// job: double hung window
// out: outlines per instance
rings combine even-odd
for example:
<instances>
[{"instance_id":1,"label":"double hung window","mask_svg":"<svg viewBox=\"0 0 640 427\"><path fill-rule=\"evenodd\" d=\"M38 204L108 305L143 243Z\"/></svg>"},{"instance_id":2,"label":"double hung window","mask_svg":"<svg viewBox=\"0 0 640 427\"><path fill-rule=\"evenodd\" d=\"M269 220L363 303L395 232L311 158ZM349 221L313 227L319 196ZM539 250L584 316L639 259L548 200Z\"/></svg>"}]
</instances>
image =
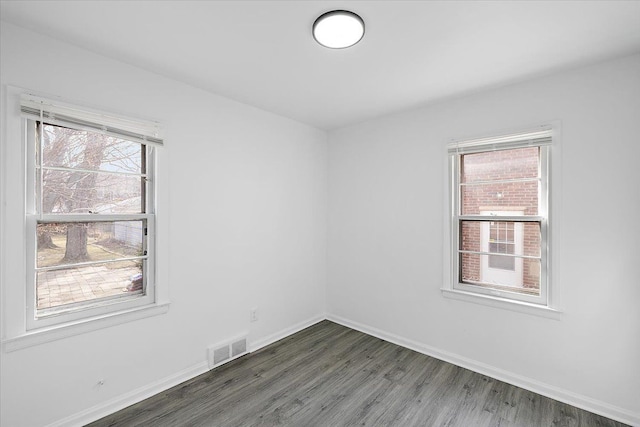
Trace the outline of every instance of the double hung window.
<instances>
[{"instance_id":1,"label":"double hung window","mask_svg":"<svg viewBox=\"0 0 640 427\"><path fill-rule=\"evenodd\" d=\"M27 230L27 330L72 321L152 304L155 300L155 166L154 157L156 148L162 145L156 124L135 121L61 105L42 99L24 96L21 100L21 112L23 117L26 140L27 168L26 218Z\"/></svg>"},{"instance_id":2,"label":"double hung window","mask_svg":"<svg viewBox=\"0 0 640 427\"><path fill-rule=\"evenodd\" d=\"M549 148L553 140L553 129L549 127L534 131L490 138L452 142L448 147L450 174L451 250L451 289L455 291L526 302L548 306L548 273L549 185L548 180Z\"/></svg>"}]
</instances>

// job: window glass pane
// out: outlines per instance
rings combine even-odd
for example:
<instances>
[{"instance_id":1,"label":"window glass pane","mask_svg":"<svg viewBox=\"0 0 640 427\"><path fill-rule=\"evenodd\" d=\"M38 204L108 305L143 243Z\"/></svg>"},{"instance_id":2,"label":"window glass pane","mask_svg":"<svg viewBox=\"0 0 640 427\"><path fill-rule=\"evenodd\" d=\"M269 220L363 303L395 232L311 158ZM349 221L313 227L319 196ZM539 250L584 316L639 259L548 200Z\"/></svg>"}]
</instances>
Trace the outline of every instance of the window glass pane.
<instances>
[{"instance_id":1,"label":"window glass pane","mask_svg":"<svg viewBox=\"0 0 640 427\"><path fill-rule=\"evenodd\" d=\"M488 252L495 253L513 255L515 252L516 241L515 240L515 231L516 225L512 222L492 221L488 223L489 227L489 238L487 247ZM515 258L506 256L490 255L488 259L488 266L495 269L511 270L515 270ZM517 228L521 228L520 223Z\"/></svg>"},{"instance_id":2,"label":"window glass pane","mask_svg":"<svg viewBox=\"0 0 640 427\"><path fill-rule=\"evenodd\" d=\"M537 295L539 294L540 285L541 269L541 264L540 260L536 259L523 259L523 288Z\"/></svg>"},{"instance_id":3,"label":"window glass pane","mask_svg":"<svg viewBox=\"0 0 640 427\"><path fill-rule=\"evenodd\" d=\"M508 150L490 151L472 154L461 155L461 182L465 183L481 181L486 181L527 178L537 178L539 175L539 147L524 148Z\"/></svg>"},{"instance_id":4,"label":"window glass pane","mask_svg":"<svg viewBox=\"0 0 640 427\"><path fill-rule=\"evenodd\" d=\"M90 170L98 170L122 173L131 173L138 174L142 173L142 153L143 145L133 142L93 132L78 130L46 124L42 126L43 144L42 162L44 167L57 167L76 168Z\"/></svg>"},{"instance_id":5,"label":"window glass pane","mask_svg":"<svg viewBox=\"0 0 640 427\"><path fill-rule=\"evenodd\" d=\"M464 283L492 289L509 291L532 295L539 295L540 283L540 261L537 259L532 259L516 257L509 257L512 261L513 265L509 265L510 268L503 268L507 264L500 264L505 261L497 261L497 265L492 266L489 260L492 256L464 253L460 253L460 261L461 281ZM508 258L504 257L493 256L496 258Z\"/></svg>"},{"instance_id":6,"label":"window glass pane","mask_svg":"<svg viewBox=\"0 0 640 427\"><path fill-rule=\"evenodd\" d=\"M75 304L91 302L106 298L112 298L142 294L142 260L135 261L123 261L72 268L54 270L38 271L36 280L37 310L56 308L61 308Z\"/></svg>"},{"instance_id":7,"label":"window glass pane","mask_svg":"<svg viewBox=\"0 0 640 427\"><path fill-rule=\"evenodd\" d=\"M37 267L45 267L92 261L103 261L143 255L143 239L144 221L139 221L128 221L68 223L43 223L37 225Z\"/></svg>"},{"instance_id":8,"label":"window glass pane","mask_svg":"<svg viewBox=\"0 0 640 427\"><path fill-rule=\"evenodd\" d=\"M514 271L515 269L515 259L516 258L512 257L493 255L488 256L488 265L490 268ZM509 253L508 251L504 252L498 251L500 253Z\"/></svg>"},{"instance_id":9,"label":"window glass pane","mask_svg":"<svg viewBox=\"0 0 640 427\"><path fill-rule=\"evenodd\" d=\"M497 254L510 254L539 257L541 254L540 224L536 222L481 221L461 221L460 238L460 249L465 251L486 252L491 252ZM503 259L508 257L499 257Z\"/></svg>"},{"instance_id":10,"label":"window glass pane","mask_svg":"<svg viewBox=\"0 0 640 427\"><path fill-rule=\"evenodd\" d=\"M477 215L481 214L485 211L519 211L525 215L538 215L539 181L527 181L523 182L519 182L484 184L461 185L461 215Z\"/></svg>"},{"instance_id":11,"label":"window glass pane","mask_svg":"<svg viewBox=\"0 0 640 427\"><path fill-rule=\"evenodd\" d=\"M460 247L462 250L473 251L481 252L481 237L480 237L483 224L486 228L486 223L479 222L473 221L461 221L460 240L461 242Z\"/></svg>"},{"instance_id":12,"label":"window glass pane","mask_svg":"<svg viewBox=\"0 0 640 427\"><path fill-rule=\"evenodd\" d=\"M43 170L43 197L42 208L44 214L83 213L143 213L142 199L144 179L140 177L104 173L59 171L55 170Z\"/></svg>"}]
</instances>

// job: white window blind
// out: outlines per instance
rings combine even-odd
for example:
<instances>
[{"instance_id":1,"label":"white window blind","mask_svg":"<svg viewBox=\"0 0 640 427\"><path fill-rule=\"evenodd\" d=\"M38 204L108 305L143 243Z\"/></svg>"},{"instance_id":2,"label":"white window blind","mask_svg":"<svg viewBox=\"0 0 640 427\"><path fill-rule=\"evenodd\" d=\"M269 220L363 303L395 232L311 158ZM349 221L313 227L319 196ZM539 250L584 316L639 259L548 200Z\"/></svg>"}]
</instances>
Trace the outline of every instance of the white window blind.
<instances>
[{"instance_id":1,"label":"white window blind","mask_svg":"<svg viewBox=\"0 0 640 427\"><path fill-rule=\"evenodd\" d=\"M490 151L513 149L522 148L533 146L540 146L551 145L552 142L553 130L551 128L538 131L512 134L495 137L456 141L449 143L447 147L449 154L465 154Z\"/></svg>"},{"instance_id":2,"label":"white window blind","mask_svg":"<svg viewBox=\"0 0 640 427\"><path fill-rule=\"evenodd\" d=\"M163 140L160 136L161 131L159 123L120 117L115 115L81 109L50 100L30 95L22 95L20 103L21 115L26 118L45 122L61 126L68 126L101 133L128 140L150 145L163 146Z\"/></svg>"}]
</instances>

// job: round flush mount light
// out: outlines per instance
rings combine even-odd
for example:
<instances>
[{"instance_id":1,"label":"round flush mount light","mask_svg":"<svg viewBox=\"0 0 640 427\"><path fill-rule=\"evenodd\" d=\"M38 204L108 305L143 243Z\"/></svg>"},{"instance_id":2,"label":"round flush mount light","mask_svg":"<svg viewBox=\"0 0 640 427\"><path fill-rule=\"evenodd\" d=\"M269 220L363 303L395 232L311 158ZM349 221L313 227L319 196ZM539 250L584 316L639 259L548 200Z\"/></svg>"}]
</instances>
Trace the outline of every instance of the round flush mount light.
<instances>
[{"instance_id":1,"label":"round flush mount light","mask_svg":"<svg viewBox=\"0 0 640 427\"><path fill-rule=\"evenodd\" d=\"M360 41L364 35L364 22L361 17L352 12L344 10L334 10L323 14L317 18L313 25L313 35L315 40L324 47L335 49L340 49L349 47L354 45Z\"/></svg>"}]
</instances>

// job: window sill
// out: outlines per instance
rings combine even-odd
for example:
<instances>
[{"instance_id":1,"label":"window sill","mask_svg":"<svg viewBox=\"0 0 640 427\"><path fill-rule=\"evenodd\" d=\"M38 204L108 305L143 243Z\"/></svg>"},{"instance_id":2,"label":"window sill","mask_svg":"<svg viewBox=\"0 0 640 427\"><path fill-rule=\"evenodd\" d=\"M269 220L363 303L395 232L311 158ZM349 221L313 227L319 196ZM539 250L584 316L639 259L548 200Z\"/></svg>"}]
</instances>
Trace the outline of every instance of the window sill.
<instances>
[{"instance_id":1,"label":"window sill","mask_svg":"<svg viewBox=\"0 0 640 427\"><path fill-rule=\"evenodd\" d=\"M447 298L508 310L557 320L561 319L563 312L555 308L524 302L518 301L487 295L482 295L458 290L454 290L446 288L442 288L441 290L444 297Z\"/></svg>"},{"instance_id":2,"label":"window sill","mask_svg":"<svg viewBox=\"0 0 640 427\"><path fill-rule=\"evenodd\" d=\"M116 312L63 324L39 329L26 332L17 336L2 340L2 348L4 352L10 352L37 345L117 325L148 317L164 314L169 310L169 302L149 305L133 309Z\"/></svg>"}]
</instances>

